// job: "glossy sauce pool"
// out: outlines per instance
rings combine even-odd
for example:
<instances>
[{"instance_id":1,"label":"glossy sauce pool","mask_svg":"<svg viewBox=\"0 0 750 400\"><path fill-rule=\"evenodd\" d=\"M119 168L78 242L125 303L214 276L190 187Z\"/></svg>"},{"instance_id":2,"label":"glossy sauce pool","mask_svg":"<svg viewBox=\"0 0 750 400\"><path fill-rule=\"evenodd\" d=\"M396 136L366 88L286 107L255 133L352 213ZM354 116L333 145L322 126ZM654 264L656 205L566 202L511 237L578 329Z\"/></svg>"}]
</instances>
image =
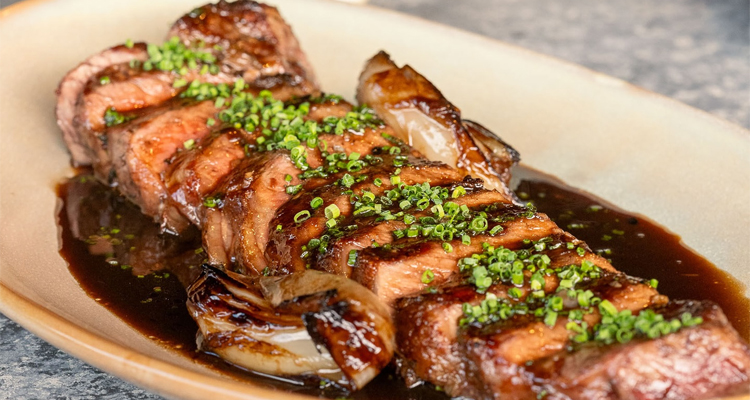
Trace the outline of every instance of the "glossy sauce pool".
<instances>
[{"instance_id":1,"label":"glossy sauce pool","mask_svg":"<svg viewBox=\"0 0 750 400\"><path fill-rule=\"evenodd\" d=\"M85 172L60 185L58 192L62 203L58 219L62 234L61 253L68 263L72 274L91 297L146 336L200 363L241 380L249 380L259 385L319 396L340 397L336 390L312 388L261 376L227 364L216 357L197 351L195 341L196 325L187 312L184 286L203 260L199 236L195 231L180 239L159 234L156 226L135 207L107 188L97 183ZM750 300L744 297L744 289L738 281L683 245L678 237L641 216L629 214L547 176L521 167L515 174L522 177L516 185L516 192L522 200L533 203L564 229L586 242L592 249L611 261L615 268L631 275L660 281L657 290L673 299L712 300L720 305L731 322L745 340L750 340ZM430 384L408 389L393 370L387 369L361 391L347 397L355 399L448 399Z\"/></svg>"}]
</instances>

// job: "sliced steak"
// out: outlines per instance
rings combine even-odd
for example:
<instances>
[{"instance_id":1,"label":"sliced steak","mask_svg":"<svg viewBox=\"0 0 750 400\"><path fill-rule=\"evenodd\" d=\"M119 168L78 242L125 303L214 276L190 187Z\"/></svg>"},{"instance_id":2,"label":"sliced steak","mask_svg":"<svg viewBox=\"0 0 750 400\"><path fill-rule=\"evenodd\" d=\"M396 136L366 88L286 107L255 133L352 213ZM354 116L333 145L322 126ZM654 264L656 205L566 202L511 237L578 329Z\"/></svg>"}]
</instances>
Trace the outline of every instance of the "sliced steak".
<instances>
[{"instance_id":1,"label":"sliced steak","mask_svg":"<svg viewBox=\"0 0 750 400\"><path fill-rule=\"evenodd\" d=\"M332 273L351 276L356 263L352 263L349 258L352 251L356 252L375 246L381 246L390 244L395 240L394 231L408 228L402 220L382 220L376 216L361 218L353 218L348 221L356 225L357 229L347 232L344 236L332 238L326 251L316 255L315 268ZM420 166L415 166L414 170L407 169L402 171L400 176L403 183L410 185L421 182L416 176L421 176L423 181L427 177L433 186L446 186L450 192L455 186L466 185L467 180L456 180L461 174L448 173L456 171L441 163L425 162ZM433 214L428 210L411 213L417 218ZM377 189L381 188L371 187L367 189L376 195L382 195ZM398 211L397 203L392 212ZM390 185L384 188L391 189Z\"/></svg>"},{"instance_id":2,"label":"sliced steak","mask_svg":"<svg viewBox=\"0 0 750 400\"><path fill-rule=\"evenodd\" d=\"M344 224L350 223L356 225L357 229L351 231L340 237L332 237L326 251L318 254L315 264L315 268L329 272L348 276L352 276L352 268L357 265L350 262L349 256L352 251L358 252L367 248L388 245L395 241L394 231L403 229L408 226L400 219L392 220L383 220L377 216L361 218L349 218ZM424 160L418 165L413 165L400 173L401 182L408 185L418 184L425 180L430 181L432 187L445 187L450 194L458 185L469 189L469 194L462 198L453 201L459 205L470 204L485 204L489 202L506 200L498 192L483 190L478 180L472 180L466 176L461 180L457 180L461 174L444 164L440 163L430 162ZM393 185L389 183L379 188L371 185L363 188L378 196L384 194L386 189L393 189ZM422 211L413 211L409 213L417 219L433 215L429 208ZM395 203L391 206L383 209L389 209L393 214L400 211L399 205ZM366 276L367 272L359 271L354 276ZM356 194L361 194L361 190L354 190ZM474 183L479 184L472 189ZM403 281L397 284L403 285Z\"/></svg>"},{"instance_id":3,"label":"sliced steak","mask_svg":"<svg viewBox=\"0 0 750 400\"><path fill-rule=\"evenodd\" d=\"M233 128L225 128L224 130L216 131L190 148L176 153L169 162L169 166L164 172L164 180L168 193L168 197L162 211L162 224L169 230L180 232L188 222L201 228L203 224L203 201L232 171L246 155L253 151L252 146L261 134L261 129L251 132ZM335 104L328 101L321 102L313 101L306 119L320 122L324 117L334 116L343 117L351 109L351 105L342 101ZM362 149L373 141L357 140L356 147L349 144L350 139L345 136L329 137L334 146L346 145ZM284 94L275 93L274 98L287 99ZM386 142L381 136L376 142Z\"/></svg>"},{"instance_id":4,"label":"sliced steak","mask_svg":"<svg viewBox=\"0 0 750 400\"><path fill-rule=\"evenodd\" d=\"M616 272L611 265L532 207L520 207L508 186L509 168L518 162L518 153L481 125L461 119L461 113L429 81L407 65L400 69L382 52L369 61L361 77L357 97L372 104L378 114L357 108L335 96L320 96L314 73L294 36L275 8L247 0L221 1L198 8L177 21L169 33L170 46L207 50L207 65L173 70L168 58L157 69L143 60L159 58L160 50L150 45L118 46L93 57L67 74L58 90L57 117L75 165L92 164L97 178L119 188L121 193L169 231L181 232L191 225L199 226L210 263L189 291L191 312L203 331L203 347L250 368L275 374L311 372L356 390L372 379L391 358L393 330L387 306L395 304L400 367L411 384L423 379L444 387L449 395L486 399L544 397L556 398L698 398L748 392L749 350L716 307L706 303L670 303L646 282ZM691 314L703 317L703 324L658 325L664 336L648 342L642 335L623 345L611 344L635 334L618 323L652 315L692 321ZM134 254L133 262L147 267L165 262L159 255L183 250L182 244L152 240L161 233L153 226L140 237L145 254ZM221 89L200 83L235 83L231 96ZM104 234L92 245L113 248ZM111 221L107 207L90 211ZM89 228L80 223L72 228L80 233ZM582 344L596 339L605 345ZM305 348L293 348L301 338Z\"/></svg>"},{"instance_id":5,"label":"sliced steak","mask_svg":"<svg viewBox=\"0 0 750 400\"><path fill-rule=\"evenodd\" d=\"M409 386L416 385L424 380L443 387L449 395L461 393L470 398L474 397L472 391L473 387L467 384L465 362L457 344L458 322L463 315L462 304L466 302L475 303L481 301L481 297L472 286L462 285L441 290L437 293L403 298L396 303L395 324L398 328L397 333L398 363L400 371Z\"/></svg>"},{"instance_id":6,"label":"sliced steak","mask_svg":"<svg viewBox=\"0 0 750 400\"><path fill-rule=\"evenodd\" d=\"M77 106L75 118L75 124L80 129L85 128L95 132L103 131L106 127L105 114L110 109L122 113L140 110L163 103L178 94L182 90L173 87L174 81L179 75L158 70L144 71L139 68L133 68L127 63L107 67L86 83Z\"/></svg>"},{"instance_id":7,"label":"sliced steak","mask_svg":"<svg viewBox=\"0 0 750 400\"><path fill-rule=\"evenodd\" d=\"M274 8L249 1L223 2L217 4L204 6L198 14L190 13L176 22L170 34L179 38L187 46L221 45L223 49L204 48L215 53L220 70L219 74L201 74L196 70L188 70L186 74L157 70L145 71L138 65L130 66L132 60L142 62L149 59L146 43L139 43L129 48L123 45L114 47L90 58L67 74L63 79L58 89L57 119L74 165L90 165L96 157L89 151L90 135L95 136L106 127L104 116L108 110L124 113L160 104L178 94L182 90L174 88L175 79L196 80L213 83L231 83L240 76L259 89L278 89L277 93L286 98L294 96L300 97L320 93L311 68L290 29Z\"/></svg>"},{"instance_id":8,"label":"sliced steak","mask_svg":"<svg viewBox=\"0 0 750 400\"><path fill-rule=\"evenodd\" d=\"M270 234L275 231L277 223L271 224L281 206L287 204L306 205L295 200L291 202L292 196L286 192L288 186L302 185L305 192L335 180L339 176L333 177L307 179L303 181L297 176L302 172L293 165L288 152L252 152L250 156L241 162L216 190L214 196L221 199L220 206L207 211L204 237L210 246L209 252L211 260L221 263L234 263L240 270L261 272L267 265L265 253ZM382 136L369 129L364 134L346 133L342 135L324 134L320 136L320 140L329 143L329 147L341 148L349 153L358 149L363 154L368 154L371 149L386 143ZM323 165L320 149L307 149L307 159L312 169ZM359 140L363 137L372 139ZM288 175L292 180L286 181Z\"/></svg>"},{"instance_id":9,"label":"sliced steak","mask_svg":"<svg viewBox=\"0 0 750 400\"><path fill-rule=\"evenodd\" d=\"M107 120L106 113L113 111L130 118L151 112L150 107L157 106L175 97L182 89L173 87L175 80L179 78L191 81L196 79L212 83L229 83L234 81L235 77L224 74L208 74L202 75L191 69L184 75L169 71L152 70L146 71L139 67L130 65L130 60L143 61L149 58L144 43L137 43L131 49L121 45L106 51L102 55L118 50L116 61L87 75L87 80L74 85L67 82L74 77L81 76L82 72L91 70L85 63L69 73L58 91L58 122L64 133L68 131L75 133L77 146L89 155L85 165L97 162L97 153L86 148L96 145L96 138L113 123Z\"/></svg>"}]
</instances>

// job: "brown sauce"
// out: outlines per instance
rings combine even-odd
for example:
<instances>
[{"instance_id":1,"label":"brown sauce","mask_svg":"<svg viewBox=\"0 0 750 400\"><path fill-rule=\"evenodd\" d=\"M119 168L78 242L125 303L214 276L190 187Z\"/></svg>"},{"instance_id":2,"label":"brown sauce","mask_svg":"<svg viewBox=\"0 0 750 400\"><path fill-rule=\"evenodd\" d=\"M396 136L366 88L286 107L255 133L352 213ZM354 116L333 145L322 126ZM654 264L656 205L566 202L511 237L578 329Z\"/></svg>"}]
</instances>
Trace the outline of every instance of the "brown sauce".
<instances>
[{"instance_id":1,"label":"brown sauce","mask_svg":"<svg viewBox=\"0 0 750 400\"><path fill-rule=\"evenodd\" d=\"M119 317L150 338L208 367L222 371L241 380L249 380L258 385L319 396L337 397L342 394L266 377L228 365L216 357L197 351L195 341L196 325L185 308L186 294L182 284L202 260L199 235L194 232L186 239L159 235L157 226L134 206L100 184L83 171L80 175L60 185L58 191L62 206L57 220L62 232L61 254L68 262L70 271L87 293ZM532 202L559 225L587 243L592 249L611 261L615 268L634 276L658 279L658 291L674 299L710 300L719 304L733 325L745 340L750 340L750 299L744 297L743 284L682 244L680 238L641 216L627 213L547 176L520 167L515 176L521 176L516 191L523 200ZM387 369L364 389L348 397L355 399L448 399L430 384L408 389L393 370Z\"/></svg>"},{"instance_id":2,"label":"brown sauce","mask_svg":"<svg viewBox=\"0 0 750 400\"><path fill-rule=\"evenodd\" d=\"M556 179L530 170L523 170L516 174L524 177L516 187L516 193L522 198L535 204L540 212L544 212L562 228L588 244L590 248L609 260L616 269L632 276L658 280L658 291L672 299L711 300L719 305L735 328L746 341L750 341L750 300L744 296L745 288L741 282L716 266L682 243L681 238L643 216L626 212L592 195L570 187Z\"/></svg>"}]
</instances>

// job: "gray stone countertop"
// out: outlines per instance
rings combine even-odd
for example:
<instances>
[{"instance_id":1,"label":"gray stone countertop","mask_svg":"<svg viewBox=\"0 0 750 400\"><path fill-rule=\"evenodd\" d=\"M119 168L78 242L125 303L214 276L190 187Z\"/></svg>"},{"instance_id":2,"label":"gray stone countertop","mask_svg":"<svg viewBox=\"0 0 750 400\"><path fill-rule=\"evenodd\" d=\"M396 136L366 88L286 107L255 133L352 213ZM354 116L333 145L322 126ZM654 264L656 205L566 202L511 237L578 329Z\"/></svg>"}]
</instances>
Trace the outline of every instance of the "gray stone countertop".
<instances>
[{"instance_id":1,"label":"gray stone countertop","mask_svg":"<svg viewBox=\"0 0 750 400\"><path fill-rule=\"evenodd\" d=\"M491 37L582 65L676 99L742 126L750 128L750 2L746 0L567 0L372 0L371 4L404 12ZM143 390L75 359L34 336L0 314L0 399L158 399L162 397ZM4 7L17 1L0 0L0 6Z\"/></svg>"}]
</instances>

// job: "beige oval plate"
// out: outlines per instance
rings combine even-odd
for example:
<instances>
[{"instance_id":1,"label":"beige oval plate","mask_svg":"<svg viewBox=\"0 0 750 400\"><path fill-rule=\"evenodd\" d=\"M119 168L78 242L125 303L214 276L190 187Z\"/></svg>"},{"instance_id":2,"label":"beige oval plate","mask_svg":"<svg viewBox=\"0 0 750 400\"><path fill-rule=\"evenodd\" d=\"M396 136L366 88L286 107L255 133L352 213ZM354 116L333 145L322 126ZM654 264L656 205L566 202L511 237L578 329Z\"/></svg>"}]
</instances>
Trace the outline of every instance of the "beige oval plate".
<instances>
[{"instance_id":1,"label":"beige oval plate","mask_svg":"<svg viewBox=\"0 0 750 400\"><path fill-rule=\"evenodd\" d=\"M372 8L320 1L274 0L297 33L326 90L351 98L362 63L380 49L388 50L398 63L408 63L428 77L469 117L488 126L521 152L525 163L632 211L646 215L681 235L687 244L748 285L750 275L750 132L704 113L594 72L488 39L407 16ZM253 398L274 399L298 397L227 380L151 342L88 297L72 278L58 252L58 233L55 224L55 182L71 174L68 157L54 120L55 88L61 76L88 56L125 39L161 41L172 21L206 0L124 1L29 1L0 11L0 194L0 311L56 346L100 368L162 394L200 400L218 395L225 399Z\"/></svg>"}]
</instances>

